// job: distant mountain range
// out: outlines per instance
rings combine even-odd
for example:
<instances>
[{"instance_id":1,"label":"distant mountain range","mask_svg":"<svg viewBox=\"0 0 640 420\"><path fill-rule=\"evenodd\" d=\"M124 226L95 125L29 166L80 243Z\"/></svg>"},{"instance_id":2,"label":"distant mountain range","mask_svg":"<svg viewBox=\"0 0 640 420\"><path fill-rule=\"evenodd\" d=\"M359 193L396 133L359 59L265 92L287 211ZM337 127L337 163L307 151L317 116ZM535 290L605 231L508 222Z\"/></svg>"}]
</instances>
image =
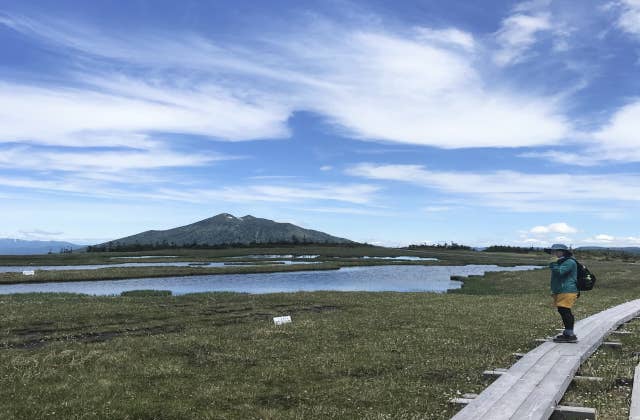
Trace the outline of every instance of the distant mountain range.
<instances>
[{"instance_id":1,"label":"distant mountain range","mask_svg":"<svg viewBox=\"0 0 640 420\"><path fill-rule=\"evenodd\" d=\"M580 247L575 250L594 251L613 251L624 252L632 254L640 254L640 247L610 247L590 246L586 246L584 247Z\"/></svg>"},{"instance_id":2,"label":"distant mountain range","mask_svg":"<svg viewBox=\"0 0 640 420\"><path fill-rule=\"evenodd\" d=\"M45 254L49 252L58 253L64 249L77 249L84 248L84 246L62 241L48 241L26 240L4 238L0 238L0 255L22 255Z\"/></svg>"},{"instance_id":3,"label":"distant mountain range","mask_svg":"<svg viewBox=\"0 0 640 420\"><path fill-rule=\"evenodd\" d=\"M250 216L236 217L227 213L222 214L187 225L167 230L152 230L111 241L91 247L92 250L111 249L118 249L122 250L153 247L158 248L168 247L213 246L240 244L244 245L255 244L282 243L322 243L339 244L354 243L347 239L337 237L321 232L307 229L288 223L280 223L270 220Z\"/></svg>"}]
</instances>

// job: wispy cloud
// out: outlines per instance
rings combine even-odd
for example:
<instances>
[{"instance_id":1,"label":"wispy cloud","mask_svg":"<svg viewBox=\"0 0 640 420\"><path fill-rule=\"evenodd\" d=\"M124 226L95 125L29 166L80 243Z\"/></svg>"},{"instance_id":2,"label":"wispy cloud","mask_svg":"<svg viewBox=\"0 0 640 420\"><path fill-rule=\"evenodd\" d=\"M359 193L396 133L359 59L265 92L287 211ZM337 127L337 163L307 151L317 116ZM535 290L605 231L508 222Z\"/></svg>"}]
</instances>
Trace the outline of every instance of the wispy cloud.
<instances>
[{"instance_id":1,"label":"wispy cloud","mask_svg":"<svg viewBox=\"0 0 640 420\"><path fill-rule=\"evenodd\" d=\"M446 46L453 46L461 48L467 51L473 51L477 45L473 35L469 33L456 28L436 29L421 27L416 28L419 38L429 42L433 42L442 44Z\"/></svg>"},{"instance_id":2,"label":"wispy cloud","mask_svg":"<svg viewBox=\"0 0 640 420\"><path fill-rule=\"evenodd\" d=\"M640 162L640 138L637 127L640 120L640 99L635 98L627 104L614 111L609 120L599 128L589 133L580 134L582 146L573 150L562 149L539 152L527 152L519 156L529 158L540 158L563 164L587 167L607 164L613 162Z\"/></svg>"},{"instance_id":3,"label":"wispy cloud","mask_svg":"<svg viewBox=\"0 0 640 420\"><path fill-rule=\"evenodd\" d=\"M516 64L524 60L529 52L530 48L536 43L538 33L551 30L550 14L540 12L533 14L518 11L503 20L501 28L496 34L496 39L501 48L494 55L495 62L502 66Z\"/></svg>"},{"instance_id":4,"label":"wispy cloud","mask_svg":"<svg viewBox=\"0 0 640 420\"><path fill-rule=\"evenodd\" d=\"M366 184L343 184L337 185L303 184L298 186L256 185L245 187L226 187L220 190L205 190L195 191L196 195L213 198L218 197L228 201L243 202L261 201L274 202L294 202L314 200L343 202L359 204L366 204L372 202L380 187Z\"/></svg>"},{"instance_id":5,"label":"wispy cloud","mask_svg":"<svg viewBox=\"0 0 640 420\"><path fill-rule=\"evenodd\" d=\"M584 152L580 153L570 152L572 151L562 150L551 150L540 152L529 152L520 154L519 157L537 159L542 159L566 165L569 165L587 167L596 166L602 163L601 156L595 155L586 155Z\"/></svg>"},{"instance_id":6,"label":"wispy cloud","mask_svg":"<svg viewBox=\"0 0 640 420\"><path fill-rule=\"evenodd\" d=\"M598 234L594 236L586 238L580 241L584 245L610 246L615 247L636 247L640 246L640 237L630 236L617 236L606 234Z\"/></svg>"},{"instance_id":7,"label":"wispy cloud","mask_svg":"<svg viewBox=\"0 0 640 420\"><path fill-rule=\"evenodd\" d=\"M344 183L340 184L296 183L284 185L272 184L229 185L218 188L201 188L186 184L181 186L179 180L172 182L168 188L152 179L144 183L126 176L118 175L106 179L98 178L79 177L74 175L48 177L44 179L34 177L0 176L0 186L55 193L65 193L89 197L112 198L122 200L163 200L190 203L254 203L258 202L279 203L309 203L338 202L362 205L372 205L376 199L381 187L369 184Z\"/></svg>"},{"instance_id":8,"label":"wispy cloud","mask_svg":"<svg viewBox=\"0 0 640 420\"><path fill-rule=\"evenodd\" d=\"M50 231L39 229L34 229L32 230L19 230L18 233L20 238L31 239L37 239L35 240L44 239L51 240L59 237L64 234L64 232L56 231Z\"/></svg>"},{"instance_id":9,"label":"wispy cloud","mask_svg":"<svg viewBox=\"0 0 640 420\"><path fill-rule=\"evenodd\" d=\"M617 27L627 33L636 37L640 37L640 1L636 0L617 0L609 3L609 7L618 9L619 15L617 22Z\"/></svg>"},{"instance_id":10,"label":"wispy cloud","mask_svg":"<svg viewBox=\"0 0 640 420\"><path fill-rule=\"evenodd\" d=\"M351 167L346 172L351 175L371 179L404 182L462 197L467 205L504 208L516 211L556 212L563 211L590 211L608 206L612 202L640 203L640 176L635 174L597 175L545 174L531 174L513 171L500 171L484 173L432 171L420 165L386 165L365 163Z\"/></svg>"},{"instance_id":11,"label":"wispy cloud","mask_svg":"<svg viewBox=\"0 0 640 420\"><path fill-rule=\"evenodd\" d=\"M219 139L236 140L284 136L287 132L284 122L290 113L279 106L271 107L248 103L214 87L201 86L196 89L190 88L178 91L166 85L153 86L140 81L135 82L107 75L116 79L107 84L82 88L74 87L40 87L0 83L0 123L3 127L0 142L20 142L69 146L115 146L144 147L149 145L149 134L155 132L166 132L204 135Z\"/></svg>"},{"instance_id":12,"label":"wispy cloud","mask_svg":"<svg viewBox=\"0 0 640 420\"><path fill-rule=\"evenodd\" d=\"M23 169L91 173L99 172L118 173L122 175L122 171L152 169L175 167L189 167L205 165L217 161L235 159L234 157L214 154L180 153L168 150L156 149L142 151L126 149L117 151L80 151L74 148L61 150L42 149L29 146L22 146L0 149L0 167L16 169Z\"/></svg>"},{"instance_id":13,"label":"wispy cloud","mask_svg":"<svg viewBox=\"0 0 640 420\"><path fill-rule=\"evenodd\" d=\"M580 90L584 88L588 80L593 77L593 64L576 59L576 55L570 54L571 50L584 45L585 40L596 30L593 25L597 7L591 0L572 4L549 0L533 0L516 3L509 15L502 20L500 28L492 35L497 47L492 53L493 59L498 66L506 68L511 66L528 62L535 66L545 63L554 67L556 71L566 70L573 74L572 79L575 84L574 90Z\"/></svg>"},{"instance_id":14,"label":"wispy cloud","mask_svg":"<svg viewBox=\"0 0 640 420\"><path fill-rule=\"evenodd\" d=\"M14 107L1 106L0 121L6 128L2 140L88 145L82 133L122 132L147 133L162 131L204 135L215 139L230 140L283 137L288 135L287 118L298 109L315 111L352 136L366 140L382 140L450 148L495 146L512 147L548 144L567 135L571 128L557 99L499 86L488 86L473 54L474 37L456 28L418 28L409 33L398 33L375 29L354 29L326 23L321 31L309 30L262 39L259 49L249 43L237 45L216 43L209 39L183 34L139 34L125 40L99 34L96 30L77 27L69 22L30 20L6 16L3 23L24 34L55 45L56 50L95 61L117 60L119 72L104 70L99 73L88 71L88 66L71 69L75 83L73 87L31 87L13 84L0 85L1 97ZM33 104L38 108L28 113L37 120L23 118L25 109ZM153 70L153 78L136 76Z\"/></svg>"}]
</instances>

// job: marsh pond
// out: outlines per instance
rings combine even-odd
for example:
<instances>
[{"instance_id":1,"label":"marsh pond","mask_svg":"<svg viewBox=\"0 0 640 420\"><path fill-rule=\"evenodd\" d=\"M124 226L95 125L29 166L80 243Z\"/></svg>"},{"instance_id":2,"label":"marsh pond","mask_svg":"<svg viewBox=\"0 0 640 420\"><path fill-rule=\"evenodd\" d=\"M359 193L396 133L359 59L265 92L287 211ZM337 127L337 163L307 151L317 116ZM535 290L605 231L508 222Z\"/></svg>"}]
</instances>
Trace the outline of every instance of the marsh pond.
<instances>
[{"instance_id":1,"label":"marsh pond","mask_svg":"<svg viewBox=\"0 0 640 420\"><path fill-rule=\"evenodd\" d=\"M456 289L462 287L462 282L451 280L451 276L482 275L487 272L506 271L521 271L541 268L536 266L501 267L492 265L438 266L404 265L383 266L369 266L345 267L338 270L287 272L277 273L209 275L182 277L143 278L120 280L36 283L0 285L0 294L27 293L39 292L48 293L77 293L93 295L118 295L125 291L144 289L169 290L175 295L206 292L234 292L258 294L271 293L287 293L301 291L367 291L378 292L383 291L406 292L445 292L450 289Z\"/></svg>"}]
</instances>

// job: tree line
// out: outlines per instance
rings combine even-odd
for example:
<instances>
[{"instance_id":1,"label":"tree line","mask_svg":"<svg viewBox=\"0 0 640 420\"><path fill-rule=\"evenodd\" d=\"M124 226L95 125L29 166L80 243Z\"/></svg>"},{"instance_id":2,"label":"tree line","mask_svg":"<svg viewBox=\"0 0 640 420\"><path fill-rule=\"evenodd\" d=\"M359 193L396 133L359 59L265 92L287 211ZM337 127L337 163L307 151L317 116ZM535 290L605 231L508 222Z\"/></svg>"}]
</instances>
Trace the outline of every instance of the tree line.
<instances>
[{"instance_id":1,"label":"tree line","mask_svg":"<svg viewBox=\"0 0 640 420\"><path fill-rule=\"evenodd\" d=\"M110 242L100 245L87 246L87 252L125 252L146 251L176 249L219 249L242 248L262 248L285 247L293 245L302 245L325 246L351 248L367 246L365 247L373 247L370 244L353 242L349 243L332 243L328 241L320 242L316 242L310 241L305 238L301 239L295 238L290 241L275 241L261 242L213 244L193 242L185 244L178 244L172 241L164 241L151 244L132 243Z\"/></svg>"}]
</instances>

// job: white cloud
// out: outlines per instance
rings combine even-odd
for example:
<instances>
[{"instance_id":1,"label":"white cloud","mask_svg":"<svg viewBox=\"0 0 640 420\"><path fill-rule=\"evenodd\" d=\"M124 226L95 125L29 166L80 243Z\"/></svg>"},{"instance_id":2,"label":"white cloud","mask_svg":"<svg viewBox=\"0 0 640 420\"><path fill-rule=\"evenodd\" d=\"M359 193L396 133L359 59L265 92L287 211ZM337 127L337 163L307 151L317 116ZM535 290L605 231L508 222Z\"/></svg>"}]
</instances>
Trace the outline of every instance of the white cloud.
<instances>
[{"instance_id":1,"label":"white cloud","mask_svg":"<svg viewBox=\"0 0 640 420\"><path fill-rule=\"evenodd\" d=\"M217 190L209 191L205 190L197 191L198 194L203 196L220 197L229 201L259 201L282 202L293 202L301 200L320 200L339 201L360 204L365 204L371 201L374 194L380 190L378 186L357 184L326 185L310 184L306 184L296 187L292 186L262 185L243 187L226 187L219 191Z\"/></svg>"},{"instance_id":2,"label":"white cloud","mask_svg":"<svg viewBox=\"0 0 640 420\"><path fill-rule=\"evenodd\" d=\"M599 160L640 161L640 135L638 131L638 121L640 121L640 98L617 110L607 124L593 134L593 138L599 143L594 146L590 155Z\"/></svg>"},{"instance_id":3,"label":"white cloud","mask_svg":"<svg viewBox=\"0 0 640 420\"><path fill-rule=\"evenodd\" d=\"M282 136L289 133L284 123L289 115L289 111L280 106L269 107L263 104L251 104L213 87L200 87L196 90L187 89L178 92L167 86L150 86L142 82L133 82L117 79L118 88L104 93L105 86L95 86L91 88L37 87L0 83L0 124L3 128L0 138L0 142L19 142L73 146L124 146L135 147L148 145L148 137L141 133L162 132L172 132L204 135L227 140L236 140Z\"/></svg>"},{"instance_id":4,"label":"white cloud","mask_svg":"<svg viewBox=\"0 0 640 420\"><path fill-rule=\"evenodd\" d=\"M0 151L0 167L16 169L47 170L78 172L95 175L95 171L101 172L122 173L122 171L137 169L151 169L171 167L184 167L201 166L215 161L233 159L233 157L227 157L211 153L207 154L180 153L159 149L141 151L128 149L117 151L79 151L75 149L57 150L46 150L30 147L13 147Z\"/></svg>"},{"instance_id":5,"label":"white cloud","mask_svg":"<svg viewBox=\"0 0 640 420\"><path fill-rule=\"evenodd\" d=\"M55 240L61 238L64 234L64 232L56 231L48 231L40 229L33 229L31 230L18 230L18 234L9 236L12 238L31 240Z\"/></svg>"},{"instance_id":6,"label":"white cloud","mask_svg":"<svg viewBox=\"0 0 640 420\"><path fill-rule=\"evenodd\" d=\"M500 50L495 53L494 58L495 62L502 66L516 64L524 60L531 47L536 43L538 33L552 30L551 16L547 13L528 14L519 12L511 15L504 19L500 28L496 35L496 40L500 46Z\"/></svg>"},{"instance_id":7,"label":"white cloud","mask_svg":"<svg viewBox=\"0 0 640 420\"><path fill-rule=\"evenodd\" d=\"M517 3L513 8L512 13L503 20L500 29L493 35L499 48L493 54L493 61L500 66L507 66L521 63L536 57L535 46L542 42L551 43L551 49L544 50L545 58L549 58L550 52L557 56L570 50L575 42L580 42L575 36L589 25L583 14L575 11L587 10L592 11L591 6L587 2L565 6L551 0L533 0ZM575 64L573 60L564 56L561 62L561 66L581 74L584 78L587 72L583 63ZM584 82L580 82L577 89L581 88Z\"/></svg>"},{"instance_id":8,"label":"white cloud","mask_svg":"<svg viewBox=\"0 0 640 420\"><path fill-rule=\"evenodd\" d=\"M630 236L622 237L624 236L617 236L606 234L599 234L592 237L583 239L580 242L585 245L590 245L611 246L615 247L636 246L640 246L640 237Z\"/></svg>"},{"instance_id":9,"label":"white cloud","mask_svg":"<svg viewBox=\"0 0 640 420\"><path fill-rule=\"evenodd\" d=\"M612 117L609 122L599 131L594 134L595 138L604 141L610 146L623 146L628 144L635 147L640 146L640 136L637 129L637 123L640 119L640 99L636 99L618 110Z\"/></svg>"},{"instance_id":10,"label":"white cloud","mask_svg":"<svg viewBox=\"0 0 640 420\"><path fill-rule=\"evenodd\" d=\"M356 137L449 148L476 147L513 147L551 144L570 133L570 125L562 115L557 99L530 96L498 89L488 89L468 55L423 42L380 34L365 33L345 38L345 52L314 50L318 61L326 61L330 79L339 88L329 94L323 93L314 96L311 106ZM335 55L342 56L344 60L334 60Z\"/></svg>"},{"instance_id":11,"label":"white cloud","mask_svg":"<svg viewBox=\"0 0 640 420\"><path fill-rule=\"evenodd\" d=\"M569 165L587 167L596 166L602 163L602 155L587 154L583 152L583 154L571 152L564 150L549 150L542 152L531 152L520 154L519 157L528 158L543 159L562 164Z\"/></svg>"},{"instance_id":12,"label":"white cloud","mask_svg":"<svg viewBox=\"0 0 640 420\"><path fill-rule=\"evenodd\" d=\"M640 36L640 0L619 0L612 3L615 6L621 11L616 25L622 30L634 36Z\"/></svg>"},{"instance_id":13,"label":"white cloud","mask_svg":"<svg viewBox=\"0 0 640 420\"><path fill-rule=\"evenodd\" d=\"M435 42L444 44L448 46L456 46L468 51L474 50L476 44L473 35L455 28L439 29L433 29L424 27L420 27L415 29L420 39L431 42Z\"/></svg>"},{"instance_id":14,"label":"white cloud","mask_svg":"<svg viewBox=\"0 0 640 420\"><path fill-rule=\"evenodd\" d=\"M329 171L333 170L333 166L329 165L324 165L320 167L320 170L323 171Z\"/></svg>"},{"instance_id":15,"label":"white cloud","mask_svg":"<svg viewBox=\"0 0 640 420\"><path fill-rule=\"evenodd\" d=\"M597 129L589 133L583 133L579 136L584 140L583 147L576 151L558 150L550 150L543 152L531 152L525 153L519 156L530 158L541 158L562 164L586 167L600 165L610 162L640 162L640 135L638 131L638 121L640 121L640 99L635 98L627 104L616 110L607 122Z\"/></svg>"},{"instance_id":16,"label":"white cloud","mask_svg":"<svg viewBox=\"0 0 640 420\"><path fill-rule=\"evenodd\" d=\"M593 211L602 208L602 201L607 203L606 208L610 208L613 201L618 205L624 202L636 204L640 201L640 176L632 174L579 175L561 174L531 174L513 171L497 171L488 173L431 171L420 165L388 165L364 163L348 168L347 173L351 175L371 179L404 182L459 196L464 203L490 207L505 208L516 211L558 212L565 211Z\"/></svg>"},{"instance_id":17,"label":"white cloud","mask_svg":"<svg viewBox=\"0 0 640 420\"><path fill-rule=\"evenodd\" d=\"M64 193L92 197L110 198L124 200L165 200L192 203L231 202L239 203L246 202L295 203L297 204L321 202L338 202L362 205L368 205L373 202L381 187L369 184L334 184L302 183L291 185L272 185L266 184L226 186L218 188L200 188L186 184L181 187L179 181L173 180L170 187L165 187L163 183L148 181L141 184L139 180L124 176L117 176L108 180L72 175L42 179L30 177L0 177L0 186L58 193ZM137 187L132 189L127 187Z\"/></svg>"},{"instance_id":18,"label":"white cloud","mask_svg":"<svg viewBox=\"0 0 640 420\"><path fill-rule=\"evenodd\" d=\"M0 123L4 128L1 141L20 141L83 146L94 145L95 139L86 135L109 133L112 142L122 133L148 134L160 131L202 135L217 139L230 140L283 137L288 135L287 120L296 110L315 111L354 137L450 148L473 147L514 147L552 144L572 131L557 98L511 89L504 86L490 86L479 70L472 36L456 28L420 28L408 35L377 30L352 30L329 24L317 33L309 28L299 32L263 37L260 42L267 48L222 44L191 35L177 34L136 34L127 39L100 34L97 30L51 19L46 22L4 17L5 24L54 46L53 50L88 59L92 65L72 69L74 87L36 87L5 83L0 86ZM542 27L526 19L514 18L509 22L531 28ZM524 45L528 37L520 35L510 41L514 45ZM129 76L109 72L114 60L120 70ZM106 68L101 72L86 69Z\"/></svg>"},{"instance_id":19,"label":"white cloud","mask_svg":"<svg viewBox=\"0 0 640 420\"><path fill-rule=\"evenodd\" d=\"M544 225L532 227L529 231L530 233L535 234L562 233L561 234L573 233L577 233L578 230L564 222L553 223L545 226Z\"/></svg>"}]
</instances>

